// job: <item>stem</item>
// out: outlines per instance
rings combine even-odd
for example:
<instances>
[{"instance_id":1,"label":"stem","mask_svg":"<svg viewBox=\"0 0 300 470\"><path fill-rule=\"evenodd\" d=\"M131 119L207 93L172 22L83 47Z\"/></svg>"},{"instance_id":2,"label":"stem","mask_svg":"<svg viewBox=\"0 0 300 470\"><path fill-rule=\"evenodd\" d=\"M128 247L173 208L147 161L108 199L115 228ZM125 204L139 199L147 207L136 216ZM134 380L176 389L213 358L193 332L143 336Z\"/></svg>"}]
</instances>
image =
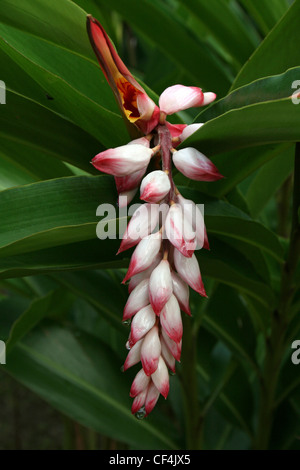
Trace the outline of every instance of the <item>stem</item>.
<instances>
[{"instance_id":1,"label":"stem","mask_svg":"<svg viewBox=\"0 0 300 470\"><path fill-rule=\"evenodd\" d=\"M289 223L288 225L289 213L290 201L292 186L292 175L290 175L283 184L279 192L278 209L278 234L286 239L289 235Z\"/></svg>"},{"instance_id":2,"label":"stem","mask_svg":"<svg viewBox=\"0 0 300 470\"><path fill-rule=\"evenodd\" d=\"M196 349L196 341L197 337L193 331L191 319L185 316L183 317L184 335L182 353L181 386L182 385L185 412L186 426L186 450L200 450L201 433L200 410L197 389L197 375L196 366L197 362Z\"/></svg>"},{"instance_id":3,"label":"stem","mask_svg":"<svg viewBox=\"0 0 300 470\"><path fill-rule=\"evenodd\" d=\"M277 309L273 312L271 322L271 333L269 338L267 338L267 349L264 369L263 373L260 409L257 434L255 445L256 449L268 450L273 421L274 412L276 407L275 403L277 386L280 372L280 369L286 346L285 340L289 319L290 307L294 296L295 290L293 283L294 274L296 269L300 253L300 227L298 213L300 206L300 143L297 143L295 153L294 178L293 203L292 225L288 257L282 268L281 284L281 288L278 305Z\"/></svg>"},{"instance_id":4,"label":"stem","mask_svg":"<svg viewBox=\"0 0 300 470\"><path fill-rule=\"evenodd\" d=\"M159 125L157 128L159 139L159 143L161 147L160 151L162 158L162 170L167 171L171 186L171 189L169 195L169 202L174 199L175 191L175 187L174 182L172 176L172 172L171 155L170 150L172 147L172 138L167 126L163 125Z\"/></svg>"}]
</instances>

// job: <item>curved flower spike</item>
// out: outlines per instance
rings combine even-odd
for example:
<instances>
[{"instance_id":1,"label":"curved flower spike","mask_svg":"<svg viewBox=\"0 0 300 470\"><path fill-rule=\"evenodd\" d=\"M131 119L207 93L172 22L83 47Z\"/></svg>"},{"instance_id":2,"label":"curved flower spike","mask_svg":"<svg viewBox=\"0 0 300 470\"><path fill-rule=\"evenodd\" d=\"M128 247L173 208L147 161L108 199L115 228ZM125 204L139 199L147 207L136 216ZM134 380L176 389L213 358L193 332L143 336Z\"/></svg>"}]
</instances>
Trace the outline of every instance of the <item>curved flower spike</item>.
<instances>
[{"instance_id":1,"label":"curved flower spike","mask_svg":"<svg viewBox=\"0 0 300 470\"><path fill-rule=\"evenodd\" d=\"M113 91L119 106L125 118L139 129L146 135L158 124L160 112L159 109L146 93L139 83L135 80L130 72L120 58L113 46L105 31L99 22L89 14L87 20L87 29L91 43L102 70L109 84Z\"/></svg>"}]
</instances>

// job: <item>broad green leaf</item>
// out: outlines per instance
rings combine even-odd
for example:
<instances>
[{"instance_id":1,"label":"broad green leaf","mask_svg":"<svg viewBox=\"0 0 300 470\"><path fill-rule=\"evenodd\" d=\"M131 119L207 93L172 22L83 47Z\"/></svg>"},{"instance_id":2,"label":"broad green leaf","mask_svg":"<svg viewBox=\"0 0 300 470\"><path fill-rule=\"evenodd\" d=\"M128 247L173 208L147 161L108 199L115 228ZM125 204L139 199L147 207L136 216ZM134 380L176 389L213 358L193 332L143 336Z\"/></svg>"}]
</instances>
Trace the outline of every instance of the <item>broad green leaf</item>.
<instances>
[{"instance_id":1,"label":"broad green leaf","mask_svg":"<svg viewBox=\"0 0 300 470\"><path fill-rule=\"evenodd\" d=\"M238 366L224 383L216 397L215 405L222 414L233 423L243 429L250 434L249 415L252 405L252 400L251 391L249 387L249 383L246 378L242 366ZM215 354L220 348L220 343L215 340L206 329L200 329L199 334L199 340L197 344L197 372L200 379L199 386L206 389L206 397L209 401L213 390L217 390L218 383L216 379L216 367L221 368L223 363L223 373L225 368L224 347L222 357L218 356L218 362ZM236 384L237 379L236 372L240 378L240 388ZM240 396L237 398L236 389L240 390ZM224 375L220 375L220 381L224 380ZM200 387L199 393L202 391Z\"/></svg>"},{"instance_id":2,"label":"broad green leaf","mask_svg":"<svg viewBox=\"0 0 300 470\"><path fill-rule=\"evenodd\" d=\"M255 48L250 35L238 16L233 11L229 2L225 0L210 0L209 2L205 0L191 0L187 2L181 0L179 1L190 10L191 14L196 16L205 26L218 41L221 46L241 65L245 62L252 53Z\"/></svg>"},{"instance_id":3,"label":"broad green leaf","mask_svg":"<svg viewBox=\"0 0 300 470\"><path fill-rule=\"evenodd\" d=\"M221 61L213 51L208 51L204 42L200 42L179 22L173 17L171 10L167 13L164 8L159 6L148 0L141 2L138 0L128 0L125 2L122 0L110 0L110 7L115 10L135 29L142 35L150 39L153 44L161 50L173 61L181 68L182 68L192 81L194 86L202 86L207 89L211 89L224 96L229 87L230 81ZM100 0L100 5L107 3Z\"/></svg>"},{"instance_id":4,"label":"broad green leaf","mask_svg":"<svg viewBox=\"0 0 300 470\"><path fill-rule=\"evenodd\" d=\"M118 329L113 325L109 319L106 319L103 313L103 305L99 310L91 305L91 303L82 299L79 293L68 318L71 326L83 331L96 338L100 339L101 342L105 344L114 351L121 361L124 361L127 355L127 351L125 346L128 339L130 325L125 326L124 324L122 329L119 328L121 322L121 317L120 312L122 309L119 310L119 318ZM101 293L105 295L105 289L102 289ZM114 299L118 298L114 293Z\"/></svg>"},{"instance_id":5,"label":"broad green leaf","mask_svg":"<svg viewBox=\"0 0 300 470\"><path fill-rule=\"evenodd\" d=\"M4 51L53 98L53 109L65 115L75 123L102 142L106 146L116 146L128 140L126 129L121 117L118 112L114 98L98 65L78 54L14 28L0 23L0 36L3 40L1 46Z\"/></svg>"},{"instance_id":6,"label":"broad green leaf","mask_svg":"<svg viewBox=\"0 0 300 470\"><path fill-rule=\"evenodd\" d=\"M1 258L0 263L0 279L29 276L37 274L46 274L56 272L92 269L126 268L129 262L129 258L115 257L120 244L119 240L107 240L101 241L97 239L93 239L84 242L70 243L32 252Z\"/></svg>"},{"instance_id":7,"label":"broad green leaf","mask_svg":"<svg viewBox=\"0 0 300 470\"><path fill-rule=\"evenodd\" d=\"M241 70L233 84L232 89L238 88L259 78L282 73L292 67L299 66L298 44L300 39L299 17L300 19L300 0L295 0L287 12L283 17L276 25L257 49ZM265 5L268 0L264 0ZM291 87L291 93L293 92Z\"/></svg>"},{"instance_id":8,"label":"broad green leaf","mask_svg":"<svg viewBox=\"0 0 300 470\"><path fill-rule=\"evenodd\" d=\"M286 151L280 154L274 159L263 166L256 174L247 190L246 197L252 216L256 218L273 195L279 189L286 179L293 171L294 155L293 147L292 147Z\"/></svg>"},{"instance_id":9,"label":"broad green leaf","mask_svg":"<svg viewBox=\"0 0 300 470\"><path fill-rule=\"evenodd\" d=\"M233 289L223 285L218 287L214 293L210 302L209 302L203 318L203 326L207 329L220 340L224 342L233 352L239 360L246 359L255 369L256 365L255 353L256 341L256 336L250 319L247 310L238 295Z\"/></svg>"},{"instance_id":10,"label":"broad green leaf","mask_svg":"<svg viewBox=\"0 0 300 470\"><path fill-rule=\"evenodd\" d=\"M298 66L285 71L280 74L257 79L252 82L241 87L233 91L223 98L217 101L207 108L200 112L196 119L199 122L207 122L230 111L246 107L254 104L274 101L285 98L289 98L292 94L291 84L298 79L300 72L300 67Z\"/></svg>"},{"instance_id":11,"label":"broad green leaf","mask_svg":"<svg viewBox=\"0 0 300 470\"><path fill-rule=\"evenodd\" d=\"M216 238L210 237L211 245L211 251L201 250L196 253L198 259L202 274L234 288L240 292L249 295L257 300L266 307L275 305L275 299L274 294L269 286L262 281L261 277L257 274L252 265L242 253L236 250L229 245Z\"/></svg>"},{"instance_id":12,"label":"broad green leaf","mask_svg":"<svg viewBox=\"0 0 300 470\"><path fill-rule=\"evenodd\" d=\"M55 293L51 292L43 297L35 299L28 308L15 322L12 327L8 340L6 344L7 350L7 354L11 352L12 348L37 325L49 312L53 304L54 294Z\"/></svg>"},{"instance_id":13,"label":"broad green leaf","mask_svg":"<svg viewBox=\"0 0 300 470\"><path fill-rule=\"evenodd\" d=\"M26 339L19 344L12 350L7 368L8 372L19 381L28 387L52 405L75 420L103 434L124 442L141 449L175 449L179 446L176 440L176 435L169 420L158 414L142 421L138 421L130 412L131 402L129 396L130 382L129 375L121 373L119 360L111 350L93 337L82 332L78 335L53 323L48 322L43 324L28 335Z\"/></svg>"},{"instance_id":14,"label":"broad green leaf","mask_svg":"<svg viewBox=\"0 0 300 470\"><path fill-rule=\"evenodd\" d=\"M285 13L288 8L288 4L286 0L272 0L271 2L268 0L241 0L242 5L246 9L256 22L264 35L267 35L269 32L281 18Z\"/></svg>"},{"instance_id":15,"label":"broad green leaf","mask_svg":"<svg viewBox=\"0 0 300 470\"><path fill-rule=\"evenodd\" d=\"M24 97L17 94L8 92L6 105L0 107L0 119L1 153L13 160L14 166L23 168L35 181L36 177L47 179L72 174L70 170L58 160L64 161L90 172L96 173L89 161L104 148L92 137L78 127L62 117Z\"/></svg>"},{"instance_id":16,"label":"broad green leaf","mask_svg":"<svg viewBox=\"0 0 300 470\"><path fill-rule=\"evenodd\" d=\"M0 300L0 309L1 313L0 322L0 340L7 341L13 324L18 318L23 311L27 309L31 302L30 299L18 294L14 293L14 294Z\"/></svg>"},{"instance_id":17,"label":"broad green leaf","mask_svg":"<svg viewBox=\"0 0 300 470\"><path fill-rule=\"evenodd\" d=\"M126 331L122 323L122 314L127 298L127 289L123 286L121 286L121 279L115 280L106 272L103 270L101 271L89 271L74 273L59 273L55 274L55 279L78 296L84 299L97 309L105 319L109 321L112 325L123 333Z\"/></svg>"},{"instance_id":18,"label":"broad green leaf","mask_svg":"<svg viewBox=\"0 0 300 470\"><path fill-rule=\"evenodd\" d=\"M94 58L93 51L91 50L88 38L86 34L85 23L86 15L84 11L73 2L69 0L60 0L58 3L51 0L36 0L33 2L29 0L2 0L0 6L0 21L37 37L42 37L49 42L63 47L71 51L77 50L77 54L89 57L90 59Z\"/></svg>"},{"instance_id":19,"label":"broad green leaf","mask_svg":"<svg viewBox=\"0 0 300 470\"><path fill-rule=\"evenodd\" d=\"M96 238L96 209L100 203L115 203L115 197L112 187L112 178L104 176L90 177L80 177L63 178L6 190L0 193L0 204L2 216L2 231L0 237L0 252L4 255L27 252L53 246L84 240Z\"/></svg>"},{"instance_id":20,"label":"broad green leaf","mask_svg":"<svg viewBox=\"0 0 300 470\"><path fill-rule=\"evenodd\" d=\"M300 117L297 106L293 104L291 97L276 100L253 104L242 108L229 111L220 116L209 121L191 136L184 141L184 147L195 147L206 155L214 155L232 150L243 149L260 145L287 142L295 142L299 140L300 136Z\"/></svg>"}]
</instances>

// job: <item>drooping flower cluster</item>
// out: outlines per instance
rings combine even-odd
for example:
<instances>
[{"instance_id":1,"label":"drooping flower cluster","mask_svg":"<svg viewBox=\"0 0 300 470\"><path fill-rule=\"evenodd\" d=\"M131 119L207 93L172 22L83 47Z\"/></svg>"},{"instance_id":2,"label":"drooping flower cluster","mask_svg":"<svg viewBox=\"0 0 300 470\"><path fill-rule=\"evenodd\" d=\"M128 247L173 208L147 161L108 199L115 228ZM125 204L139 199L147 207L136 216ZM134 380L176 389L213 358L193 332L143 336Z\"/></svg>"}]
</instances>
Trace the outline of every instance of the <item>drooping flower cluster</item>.
<instances>
[{"instance_id":1,"label":"drooping flower cluster","mask_svg":"<svg viewBox=\"0 0 300 470\"><path fill-rule=\"evenodd\" d=\"M129 203L140 188L140 199L145 202L134 213L127 227L118 254L135 246L123 284L128 281L129 297L123 312L123 321L130 322L131 326L127 344L128 354L124 364L124 371L141 362L141 368L135 377L130 392L133 399L132 412L147 415L152 411L160 395L166 398L169 392L169 370L175 373L175 362L180 360L183 330L181 312L191 315L189 304L189 286L202 296L206 296L197 259L194 252L200 248L209 248L206 230L202 213L194 202L183 197L175 186L172 176L172 163L186 177L200 181L216 181L222 177L215 165L199 151L190 147L176 150L177 146L203 125L171 124L166 120L167 116L188 108L207 105L215 99L215 93L203 93L200 88L177 85L168 88L160 95L158 107L132 76L117 54L101 25L93 17L88 17L88 33L101 67L114 92L126 120L145 135L123 146L99 153L91 162L98 170L114 176L121 206ZM146 173L151 159L155 160L157 170Z\"/></svg>"}]
</instances>

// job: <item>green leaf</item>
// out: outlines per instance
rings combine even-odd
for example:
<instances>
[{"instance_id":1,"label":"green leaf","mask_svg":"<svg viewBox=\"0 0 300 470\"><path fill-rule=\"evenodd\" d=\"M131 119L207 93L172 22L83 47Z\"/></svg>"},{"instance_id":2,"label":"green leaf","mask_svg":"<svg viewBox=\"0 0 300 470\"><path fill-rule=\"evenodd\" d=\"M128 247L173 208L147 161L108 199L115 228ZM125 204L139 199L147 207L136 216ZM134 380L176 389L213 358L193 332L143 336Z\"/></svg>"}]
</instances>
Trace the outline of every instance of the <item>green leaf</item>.
<instances>
[{"instance_id":1,"label":"green leaf","mask_svg":"<svg viewBox=\"0 0 300 470\"><path fill-rule=\"evenodd\" d=\"M287 12L257 49L241 70L234 82L231 89L235 89L255 80L259 78L282 73L292 67L299 66L298 51L298 45L300 38L299 20L300 10L300 0L295 0ZM263 4L271 4L265 0Z\"/></svg>"},{"instance_id":2,"label":"green leaf","mask_svg":"<svg viewBox=\"0 0 300 470\"><path fill-rule=\"evenodd\" d=\"M191 14L196 16L205 26L213 36L217 39L219 43L227 52L231 56L242 65L249 57L255 48L255 44L253 44L252 38L240 19L233 11L229 2L225 0L213 0L209 1L203 0L191 0L187 2L180 0L180 2L190 10Z\"/></svg>"},{"instance_id":3,"label":"green leaf","mask_svg":"<svg viewBox=\"0 0 300 470\"><path fill-rule=\"evenodd\" d=\"M242 5L246 9L256 22L265 36L269 33L269 32L281 18L285 13L288 8L287 0L272 0L272 3L268 0L253 0L249 1L245 0L241 0Z\"/></svg>"},{"instance_id":4,"label":"green leaf","mask_svg":"<svg viewBox=\"0 0 300 470\"><path fill-rule=\"evenodd\" d=\"M113 438L128 443L136 448L145 449L175 449L179 446L176 442L176 435L169 420L159 415L139 422L130 412L131 402L129 398L130 380L127 374L120 373L120 361L111 350L93 337L82 332L78 335L53 323L46 322L39 328L32 331L22 343L17 345L11 352L7 370L19 381L28 387L53 406L82 424Z\"/></svg>"},{"instance_id":5,"label":"green leaf","mask_svg":"<svg viewBox=\"0 0 300 470\"><path fill-rule=\"evenodd\" d=\"M289 97L273 101L258 103L230 111L208 122L197 131L190 137L184 141L184 147L194 147L208 155L213 155L231 150L242 149L266 144L286 142L295 142L299 140L300 135L299 128L300 122L298 109ZM226 170L224 176L227 177Z\"/></svg>"},{"instance_id":6,"label":"green leaf","mask_svg":"<svg viewBox=\"0 0 300 470\"><path fill-rule=\"evenodd\" d=\"M269 286L262 281L261 277L257 274L252 265L240 252L220 240L210 237L211 245L211 250L208 254L206 250L201 250L196 253L198 259L202 274L206 276L221 282L236 289L240 292L252 296L266 307L275 306L275 299L274 294Z\"/></svg>"},{"instance_id":7,"label":"green leaf","mask_svg":"<svg viewBox=\"0 0 300 470\"><path fill-rule=\"evenodd\" d=\"M207 89L212 89L221 95L225 94L229 87L230 81L221 60L217 56L212 50L208 50L204 42L199 42L182 23L178 22L174 17L171 10L167 12L163 6L161 7L148 0L141 2L138 0L128 0L125 2L122 0L110 0L110 7L117 11L128 23L142 35L150 39L152 43L167 55L180 68L184 70L185 74L189 76L195 86L202 86ZM107 4L101 0L100 4Z\"/></svg>"},{"instance_id":8,"label":"green leaf","mask_svg":"<svg viewBox=\"0 0 300 470\"><path fill-rule=\"evenodd\" d=\"M53 98L51 109L63 114L89 133L98 139L106 146L116 146L128 141L128 134L120 116L112 93L97 64L80 55L75 51L73 52L22 31L0 23L0 36L3 40L1 46L4 51Z\"/></svg>"},{"instance_id":9,"label":"green leaf","mask_svg":"<svg viewBox=\"0 0 300 470\"><path fill-rule=\"evenodd\" d=\"M211 335L206 329L200 329L199 336L199 340L197 344L197 372L200 380L199 385L199 393L203 392L206 388L206 399L209 400L213 392L218 390L218 384L222 386L217 394L213 409L217 408L231 423L243 429L249 434L251 434L249 422L249 414L251 413L252 401L252 394L249 386L249 382L245 376L242 366L238 365L227 378L226 382L224 379L226 361L230 360L230 354L224 345L217 341ZM238 377L240 377L240 384L237 386ZM241 391L238 398L236 391ZM227 356L224 355L227 350Z\"/></svg>"},{"instance_id":10,"label":"green leaf","mask_svg":"<svg viewBox=\"0 0 300 470\"><path fill-rule=\"evenodd\" d=\"M74 273L59 273L55 274L55 279L78 296L84 299L97 309L108 322L121 332L125 333L124 325L122 325L122 314L127 298L127 289L123 286L121 286L121 279L114 280L108 273L103 270L101 271L89 271Z\"/></svg>"},{"instance_id":11,"label":"green leaf","mask_svg":"<svg viewBox=\"0 0 300 470\"><path fill-rule=\"evenodd\" d=\"M94 58L86 32L85 23L86 13L73 2L68 0L61 0L55 3L51 0L36 0L33 2L30 0L15 0L12 2L9 0L2 0L0 6L0 18L2 22L37 37L42 37L49 42L63 47L68 50L72 51L76 50L78 54L92 58Z\"/></svg>"},{"instance_id":12,"label":"green leaf","mask_svg":"<svg viewBox=\"0 0 300 470\"><path fill-rule=\"evenodd\" d=\"M247 190L246 197L251 213L254 218L258 216L261 211L275 193L281 186L287 178L293 172L294 154L293 147L292 147L286 151L280 154L274 159L266 164L256 174Z\"/></svg>"},{"instance_id":13,"label":"green leaf","mask_svg":"<svg viewBox=\"0 0 300 470\"><path fill-rule=\"evenodd\" d=\"M223 285L218 287L207 306L203 320L203 326L206 328L220 340L222 340L234 353L238 360L246 359L249 364L256 368L255 348L256 346L256 336L250 319L247 310L238 295L233 289Z\"/></svg>"},{"instance_id":14,"label":"green leaf","mask_svg":"<svg viewBox=\"0 0 300 470\"><path fill-rule=\"evenodd\" d=\"M99 204L104 202L114 204L115 198L112 187L112 179L106 176L90 177L80 176L47 181L7 190L0 192L0 205L2 216L2 229L0 237L0 256L12 255L18 253L24 253L49 247L95 238L96 234L95 230L97 221L96 210ZM111 221L114 223L116 216Z\"/></svg>"},{"instance_id":15,"label":"green leaf","mask_svg":"<svg viewBox=\"0 0 300 470\"><path fill-rule=\"evenodd\" d=\"M15 322L12 327L7 343L6 342L7 353L11 352L12 348L38 324L49 312L50 308L54 306L53 305L54 294L55 293L51 292L43 297L35 299L28 308Z\"/></svg>"},{"instance_id":16,"label":"green leaf","mask_svg":"<svg viewBox=\"0 0 300 470\"><path fill-rule=\"evenodd\" d=\"M226 112L242 108L255 104L273 101L290 97L292 93L292 84L299 77L300 71L300 67L298 66L288 70L281 74L270 76L264 78L256 79L252 82L241 87L233 91L223 98L217 101L207 108L200 112L196 119L199 122L207 122L226 113Z\"/></svg>"},{"instance_id":17,"label":"green leaf","mask_svg":"<svg viewBox=\"0 0 300 470\"><path fill-rule=\"evenodd\" d=\"M67 162L89 172L95 172L90 162L94 155L103 149L96 140L71 122L26 98L15 93L7 92L7 105L0 108L0 119L1 153L13 160L15 167L25 169L31 178L50 178L71 175L71 171L58 160Z\"/></svg>"},{"instance_id":18,"label":"green leaf","mask_svg":"<svg viewBox=\"0 0 300 470\"><path fill-rule=\"evenodd\" d=\"M128 266L129 259L120 258L115 256L120 244L119 240L106 240L102 241L95 239L82 242L68 244L22 254L1 258L0 263L0 279L28 276L39 274L45 274L63 271L90 269L124 268Z\"/></svg>"}]
</instances>

